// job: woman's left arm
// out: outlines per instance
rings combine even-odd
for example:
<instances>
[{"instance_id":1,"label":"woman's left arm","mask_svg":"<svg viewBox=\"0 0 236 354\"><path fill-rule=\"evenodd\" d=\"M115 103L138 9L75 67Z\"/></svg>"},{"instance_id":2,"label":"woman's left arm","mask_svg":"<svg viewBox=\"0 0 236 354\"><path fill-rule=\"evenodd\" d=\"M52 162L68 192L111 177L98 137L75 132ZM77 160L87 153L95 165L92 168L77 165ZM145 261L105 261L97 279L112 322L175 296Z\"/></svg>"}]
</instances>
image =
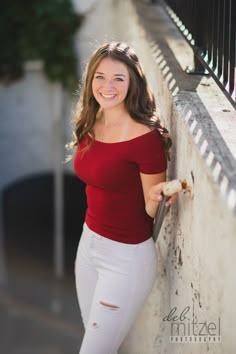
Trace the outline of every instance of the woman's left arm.
<instances>
[{"instance_id":1,"label":"woman's left arm","mask_svg":"<svg viewBox=\"0 0 236 354\"><path fill-rule=\"evenodd\" d=\"M145 202L145 207L147 214L153 218L155 218L155 217L159 203L162 199L162 197L161 193L165 184L167 183L166 180L166 173L164 170L164 172L156 174L146 174L140 173L143 190ZM167 202L166 205L170 205L176 201L177 195L178 194L174 194Z\"/></svg>"}]
</instances>

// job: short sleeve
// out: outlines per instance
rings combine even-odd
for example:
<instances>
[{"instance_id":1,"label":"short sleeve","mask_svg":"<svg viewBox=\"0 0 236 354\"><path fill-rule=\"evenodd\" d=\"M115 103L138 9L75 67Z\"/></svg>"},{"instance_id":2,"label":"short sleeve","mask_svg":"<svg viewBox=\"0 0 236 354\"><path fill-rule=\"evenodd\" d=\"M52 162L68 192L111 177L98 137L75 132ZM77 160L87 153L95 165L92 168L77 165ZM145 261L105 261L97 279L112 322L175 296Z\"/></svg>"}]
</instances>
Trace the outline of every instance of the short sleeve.
<instances>
[{"instance_id":1,"label":"short sleeve","mask_svg":"<svg viewBox=\"0 0 236 354\"><path fill-rule=\"evenodd\" d=\"M150 133L144 135L142 139L140 139L137 149L136 161L139 167L139 171L144 174L154 174L164 172L167 168L167 164L166 155L163 146L161 138L158 131L155 130Z\"/></svg>"}]
</instances>

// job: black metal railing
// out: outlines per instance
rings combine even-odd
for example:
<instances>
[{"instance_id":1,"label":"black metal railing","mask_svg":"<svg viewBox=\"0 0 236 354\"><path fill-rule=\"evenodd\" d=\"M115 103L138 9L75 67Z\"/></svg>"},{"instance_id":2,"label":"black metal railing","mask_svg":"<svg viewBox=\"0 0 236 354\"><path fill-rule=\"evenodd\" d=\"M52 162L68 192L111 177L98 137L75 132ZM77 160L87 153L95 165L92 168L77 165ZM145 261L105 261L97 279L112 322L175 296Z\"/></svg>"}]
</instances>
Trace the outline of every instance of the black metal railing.
<instances>
[{"instance_id":1,"label":"black metal railing","mask_svg":"<svg viewBox=\"0 0 236 354\"><path fill-rule=\"evenodd\" d=\"M195 56L195 69L193 73L203 73L205 69L216 81L232 104L236 109L236 99L235 95L236 89L235 85L236 81L236 0L161 0L161 2L170 16L194 50Z\"/></svg>"}]
</instances>

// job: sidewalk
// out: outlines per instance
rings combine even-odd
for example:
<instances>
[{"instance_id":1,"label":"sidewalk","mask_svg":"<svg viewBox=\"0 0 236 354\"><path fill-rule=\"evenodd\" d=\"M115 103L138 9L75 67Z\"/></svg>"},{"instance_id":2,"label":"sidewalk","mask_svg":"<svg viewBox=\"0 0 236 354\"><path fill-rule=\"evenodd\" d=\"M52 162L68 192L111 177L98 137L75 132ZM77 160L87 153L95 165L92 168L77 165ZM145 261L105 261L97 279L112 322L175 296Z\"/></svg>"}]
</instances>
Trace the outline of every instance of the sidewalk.
<instances>
[{"instance_id":1,"label":"sidewalk","mask_svg":"<svg viewBox=\"0 0 236 354\"><path fill-rule=\"evenodd\" d=\"M27 259L23 264L22 259L18 259L8 272L8 278L6 283L0 289L0 352L4 354L77 354L83 337L83 326L81 321L79 307L77 301L74 283L73 275L66 275L63 280L56 282L50 270L45 265L37 264L32 260Z\"/></svg>"}]
</instances>

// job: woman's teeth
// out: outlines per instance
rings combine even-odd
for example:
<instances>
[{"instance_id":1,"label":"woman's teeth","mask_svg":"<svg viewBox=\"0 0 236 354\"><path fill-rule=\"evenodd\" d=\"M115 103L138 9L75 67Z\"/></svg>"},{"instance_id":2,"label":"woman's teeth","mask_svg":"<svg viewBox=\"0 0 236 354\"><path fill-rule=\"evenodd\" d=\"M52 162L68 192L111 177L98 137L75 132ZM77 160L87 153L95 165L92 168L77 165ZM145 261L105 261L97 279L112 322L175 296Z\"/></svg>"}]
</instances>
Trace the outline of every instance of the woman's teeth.
<instances>
[{"instance_id":1,"label":"woman's teeth","mask_svg":"<svg viewBox=\"0 0 236 354\"><path fill-rule=\"evenodd\" d=\"M116 96L113 94L102 94L101 92L102 97L110 99L108 98L112 98Z\"/></svg>"}]
</instances>

